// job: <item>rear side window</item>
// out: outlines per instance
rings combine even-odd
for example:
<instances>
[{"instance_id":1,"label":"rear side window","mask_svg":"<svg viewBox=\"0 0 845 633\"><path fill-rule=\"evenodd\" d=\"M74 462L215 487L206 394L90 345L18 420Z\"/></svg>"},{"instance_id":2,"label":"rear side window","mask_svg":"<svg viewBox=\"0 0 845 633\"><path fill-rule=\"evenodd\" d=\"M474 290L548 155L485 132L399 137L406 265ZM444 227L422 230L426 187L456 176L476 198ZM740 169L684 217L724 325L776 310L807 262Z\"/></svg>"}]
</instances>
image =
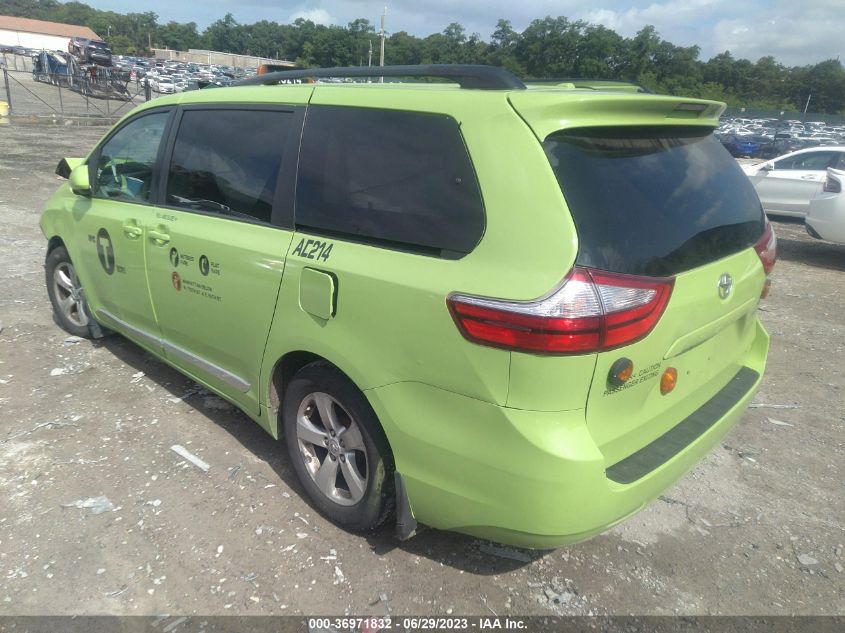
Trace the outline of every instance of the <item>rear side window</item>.
<instances>
[{"instance_id":1,"label":"rear side window","mask_svg":"<svg viewBox=\"0 0 845 633\"><path fill-rule=\"evenodd\" d=\"M544 146L576 225L580 245L578 259L580 265L609 271L652 276L673 275L711 262L740 251L754 244L763 232L765 219L758 197L749 180L717 140L706 130L698 128L585 128L554 133L545 140Z\"/></svg>"},{"instance_id":2,"label":"rear side window","mask_svg":"<svg viewBox=\"0 0 845 633\"><path fill-rule=\"evenodd\" d=\"M308 110L300 157L296 209L297 226L377 244L445 256L466 254L477 244L484 230L484 212L478 184L456 121L448 116L375 109L311 106Z\"/></svg>"},{"instance_id":3,"label":"rear side window","mask_svg":"<svg viewBox=\"0 0 845 633\"><path fill-rule=\"evenodd\" d=\"M182 116L170 163L166 197L167 206L244 218L270 223L274 196L283 152L292 116L286 111L218 109L214 110L186 110Z\"/></svg>"}]
</instances>

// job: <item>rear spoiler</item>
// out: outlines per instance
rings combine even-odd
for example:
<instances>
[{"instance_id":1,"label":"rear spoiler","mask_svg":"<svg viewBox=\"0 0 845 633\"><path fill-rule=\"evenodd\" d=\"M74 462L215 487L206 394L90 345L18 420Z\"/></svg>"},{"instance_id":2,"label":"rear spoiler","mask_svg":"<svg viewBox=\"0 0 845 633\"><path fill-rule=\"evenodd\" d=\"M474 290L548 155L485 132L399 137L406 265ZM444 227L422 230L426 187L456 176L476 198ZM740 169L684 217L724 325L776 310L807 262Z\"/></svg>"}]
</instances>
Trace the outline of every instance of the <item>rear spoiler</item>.
<instances>
[{"instance_id":1,"label":"rear spoiler","mask_svg":"<svg viewBox=\"0 0 845 633\"><path fill-rule=\"evenodd\" d=\"M577 121L577 127L641 126L672 125L699 126L713 128L718 126L720 116L726 107L724 103L698 99L647 94L598 92L586 91L582 93L561 90L547 92L543 91L511 92L508 96L510 103L541 140L550 134L568 127L570 122Z\"/></svg>"}]
</instances>

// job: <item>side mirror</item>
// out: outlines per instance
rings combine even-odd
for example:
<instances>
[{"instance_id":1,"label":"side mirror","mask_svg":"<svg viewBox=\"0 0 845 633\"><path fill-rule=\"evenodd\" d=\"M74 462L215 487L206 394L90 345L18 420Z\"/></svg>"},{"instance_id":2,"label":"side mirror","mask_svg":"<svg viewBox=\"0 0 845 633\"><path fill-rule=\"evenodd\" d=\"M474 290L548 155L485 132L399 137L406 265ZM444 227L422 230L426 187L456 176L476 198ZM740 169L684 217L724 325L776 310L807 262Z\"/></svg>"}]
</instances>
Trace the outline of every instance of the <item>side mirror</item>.
<instances>
[{"instance_id":1,"label":"side mirror","mask_svg":"<svg viewBox=\"0 0 845 633\"><path fill-rule=\"evenodd\" d=\"M70 186L73 193L78 195L87 197L91 195L91 191L89 179L89 172L87 164L80 164L71 171L69 179Z\"/></svg>"},{"instance_id":2,"label":"side mirror","mask_svg":"<svg viewBox=\"0 0 845 633\"><path fill-rule=\"evenodd\" d=\"M763 165L759 168L759 172L760 171L768 172L774 170L774 168L773 164L769 163Z\"/></svg>"}]
</instances>

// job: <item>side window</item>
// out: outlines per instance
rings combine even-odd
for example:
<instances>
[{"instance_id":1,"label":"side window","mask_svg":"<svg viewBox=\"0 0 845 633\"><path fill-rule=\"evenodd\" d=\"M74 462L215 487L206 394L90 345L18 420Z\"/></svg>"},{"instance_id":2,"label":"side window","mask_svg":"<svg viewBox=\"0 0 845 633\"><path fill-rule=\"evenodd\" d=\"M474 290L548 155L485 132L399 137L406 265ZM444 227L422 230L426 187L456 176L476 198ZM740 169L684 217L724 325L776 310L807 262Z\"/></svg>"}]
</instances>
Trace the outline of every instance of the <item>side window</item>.
<instances>
[{"instance_id":1,"label":"side window","mask_svg":"<svg viewBox=\"0 0 845 633\"><path fill-rule=\"evenodd\" d=\"M111 198L137 202L149 201L152 189L154 167L163 135L170 113L163 111L141 116L129 122L109 139L102 148L96 168L95 189L93 196L101 198Z\"/></svg>"},{"instance_id":2,"label":"side window","mask_svg":"<svg viewBox=\"0 0 845 633\"><path fill-rule=\"evenodd\" d=\"M484 232L484 209L476 177L456 121L448 116L388 110L323 106L309 106L300 155L295 216L297 226L349 236L364 241L442 255L446 252L462 254L472 251Z\"/></svg>"},{"instance_id":3,"label":"side window","mask_svg":"<svg viewBox=\"0 0 845 633\"><path fill-rule=\"evenodd\" d=\"M185 111L181 119L169 168L166 202L168 206L215 213L270 223L277 178L292 117L290 112L263 110L210 109Z\"/></svg>"},{"instance_id":4,"label":"side window","mask_svg":"<svg viewBox=\"0 0 845 633\"><path fill-rule=\"evenodd\" d=\"M818 152L808 152L775 162L775 169L796 170L824 170L829 166L837 154L829 151L820 151Z\"/></svg>"}]
</instances>

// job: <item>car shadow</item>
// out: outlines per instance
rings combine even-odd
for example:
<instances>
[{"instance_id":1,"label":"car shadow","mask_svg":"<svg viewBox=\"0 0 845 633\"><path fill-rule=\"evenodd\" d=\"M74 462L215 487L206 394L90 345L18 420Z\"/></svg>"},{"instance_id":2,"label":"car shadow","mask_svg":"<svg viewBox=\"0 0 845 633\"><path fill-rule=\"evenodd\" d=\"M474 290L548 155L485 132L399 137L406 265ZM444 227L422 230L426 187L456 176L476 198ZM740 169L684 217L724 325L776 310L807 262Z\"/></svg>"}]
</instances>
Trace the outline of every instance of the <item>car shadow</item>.
<instances>
[{"instance_id":1,"label":"car shadow","mask_svg":"<svg viewBox=\"0 0 845 633\"><path fill-rule=\"evenodd\" d=\"M106 349L121 361L139 371L143 371L146 377L163 389L196 409L271 468L290 490L301 498L317 513L318 511L308 498L287 458L284 445L272 437L244 413L235 407L222 409L203 406L203 398L211 394L202 387L131 341L118 334L113 334L93 342L99 347ZM395 537L393 519L389 519L387 523L369 533L350 532L366 541L372 552L380 557L397 549L469 573L484 575L500 574L516 570L545 555L547 551L522 549L495 545L466 535L422 527L416 536L403 542ZM483 552L485 548L496 553Z\"/></svg>"},{"instance_id":2,"label":"car shadow","mask_svg":"<svg viewBox=\"0 0 845 633\"><path fill-rule=\"evenodd\" d=\"M838 244L814 238L807 234L803 218L793 218L779 217L776 219L772 218L778 241L778 258L782 260L805 264L816 267L839 271L845 271L845 245Z\"/></svg>"}]
</instances>

